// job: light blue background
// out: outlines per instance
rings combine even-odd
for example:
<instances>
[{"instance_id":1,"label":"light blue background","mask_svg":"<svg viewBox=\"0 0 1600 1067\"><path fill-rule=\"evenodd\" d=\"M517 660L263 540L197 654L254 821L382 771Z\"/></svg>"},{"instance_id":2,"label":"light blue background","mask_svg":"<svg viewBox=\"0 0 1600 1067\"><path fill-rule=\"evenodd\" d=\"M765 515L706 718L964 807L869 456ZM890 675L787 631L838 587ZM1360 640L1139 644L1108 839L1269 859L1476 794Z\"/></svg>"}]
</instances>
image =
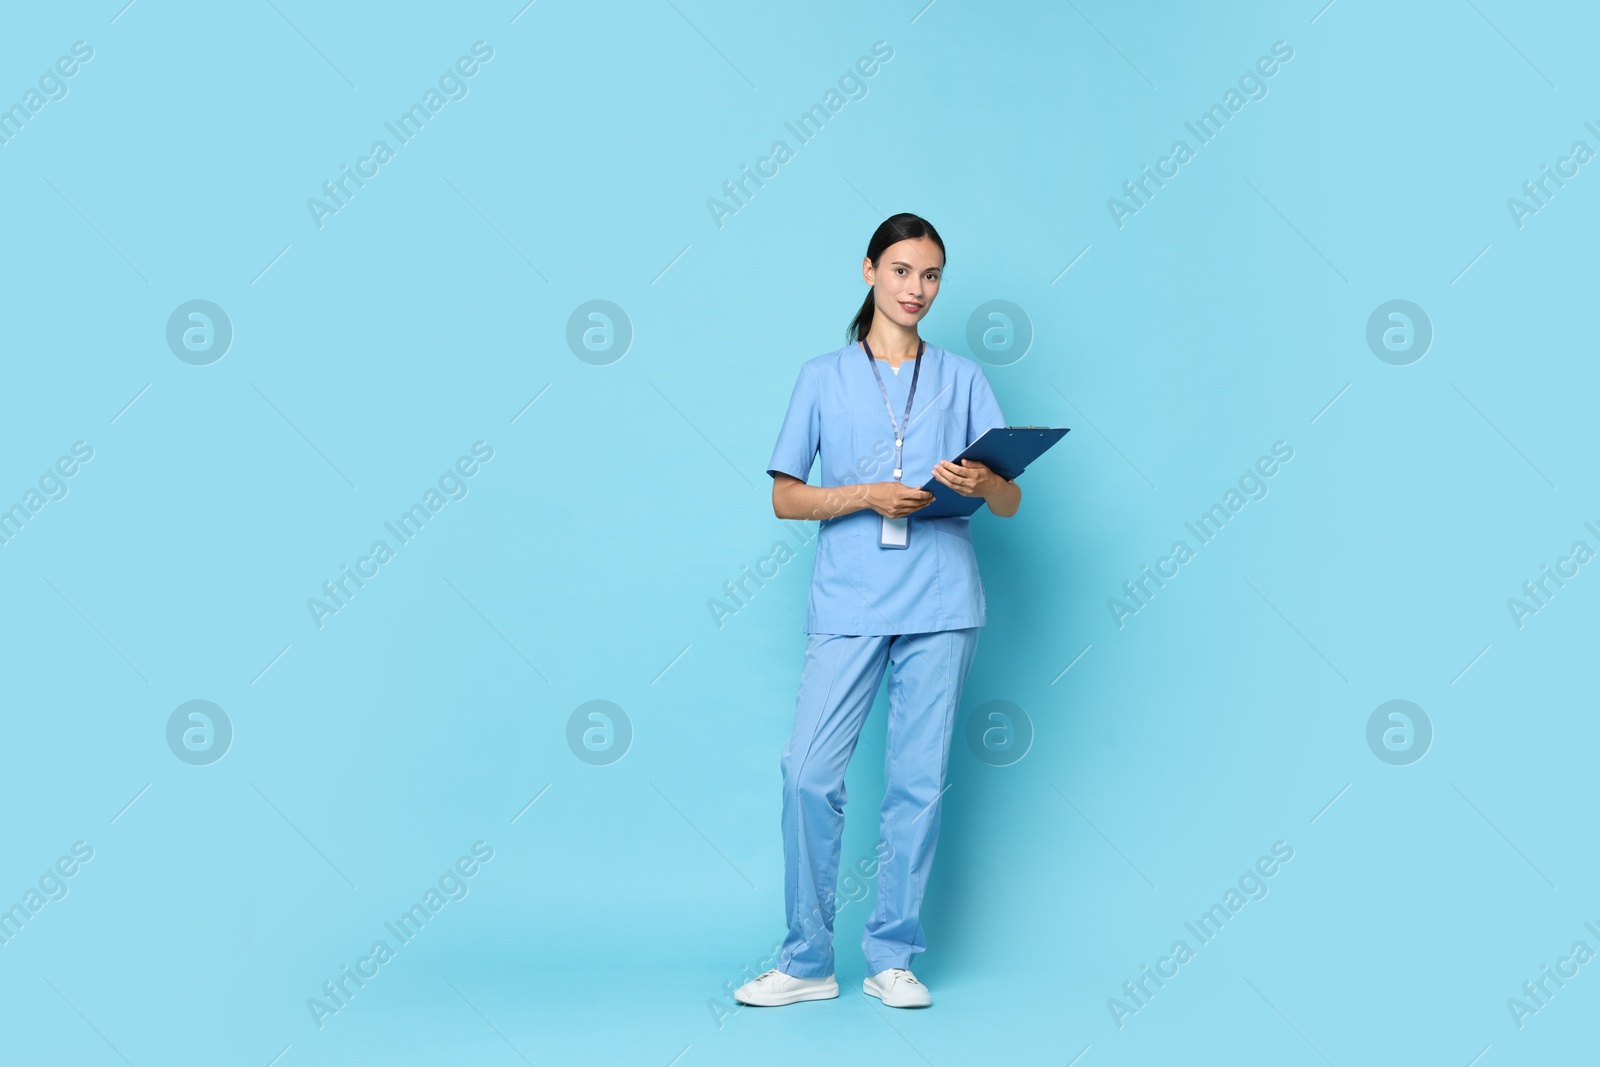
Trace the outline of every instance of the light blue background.
<instances>
[{"instance_id":1,"label":"light blue background","mask_svg":"<svg viewBox=\"0 0 1600 1067\"><path fill-rule=\"evenodd\" d=\"M1549 1063L1589 1045L1600 982L1592 963L1519 1030L1505 1003L1600 921L1593 804L1595 597L1590 565L1519 630L1505 603L1600 521L1593 441L1594 164L1518 229L1505 203L1600 120L1592 12L1575 3L1015 4L534 3L333 7L289 0L215 4L17 6L0 47L0 103L20 98L79 39L95 56L0 151L7 237L0 504L11 504L80 439L95 456L0 552L7 763L0 905L16 901L77 840L95 855L0 953L0 1060L50 1064L813 1063L824 1057L927 1063ZM931 1012L893 1012L860 994L859 934L871 897L839 914L841 998L782 1010L712 1011L783 934L778 758L794 709L812 544L718 630L706 605L779 537L764 469L799 363L835 347L862 294L859 258L876 223L904 209L934 221L950 257L926 337L965 355L968 316L990 299L1022 306L1036 335L1025 359L986 371L1010 421L1073 428L1027 476L1019 515L973 521L990 610L962 712L1002 699L1025 709L1037 736L1020 763L988 766L958 737L918 971L937 998ZM480 39L495 58L321 230L304 204ZM480 839L495 858L321 1030L305 1004ZM1280 439L1295 458L1123 629L1105 605ZM495 458L322 630L305 606L478 440ZM1278 840L1295 858L1121 1030L1106 1005ZM1121 230L1105 206L1280 39L1295 58ZM720 229L705 206L879 40L894 59ZM881 697L851 770L845 863L872 853L883 749ZM1392 367L1366 347L1367 317L1391 298L1417 302L1436 332L1424 359ZM1393 767L1366 746L1367 717L1390 698L1417 702L1436 732L1422 761ZM236 334L224 359L193 367L166 347L167 317L192 298L224 307ZM221 705L236 733L221 761L192 767L166 747L167 717L192 698ZM567 317L592 298L622 306L635 332L625 357L597 367L567 347ZM572 710L600 698L624 709L635 737L620 762L588 765L565 742Z\"/></svg>"}]
</instances>

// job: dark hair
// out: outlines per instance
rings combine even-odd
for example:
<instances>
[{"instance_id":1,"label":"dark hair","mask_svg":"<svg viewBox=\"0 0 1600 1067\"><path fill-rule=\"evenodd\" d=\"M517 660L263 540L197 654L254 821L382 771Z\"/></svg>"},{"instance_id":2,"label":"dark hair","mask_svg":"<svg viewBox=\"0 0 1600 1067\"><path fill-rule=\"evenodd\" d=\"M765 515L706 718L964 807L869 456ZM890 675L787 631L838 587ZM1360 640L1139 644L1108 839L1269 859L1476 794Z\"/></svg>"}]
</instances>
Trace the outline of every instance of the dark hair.
<instances>
[{"instance_id":1,"label":"dark hair","mask_svg":"<svg viewBox=\"0 0 1600 1067\"><path fill-rule=\"evenodd\" d=\"M899 213L888 218L878 226L870 239L866 254L876 268L883 253L888 247L903 240L927 237L938 245L943 256L945 252L944 243L932 224L912 213ZM847 338L854 342L861 342L866 338L872 325L875 308L873 292L870 288L862 304L847 330Z\"/></svg>"}]
</instances>

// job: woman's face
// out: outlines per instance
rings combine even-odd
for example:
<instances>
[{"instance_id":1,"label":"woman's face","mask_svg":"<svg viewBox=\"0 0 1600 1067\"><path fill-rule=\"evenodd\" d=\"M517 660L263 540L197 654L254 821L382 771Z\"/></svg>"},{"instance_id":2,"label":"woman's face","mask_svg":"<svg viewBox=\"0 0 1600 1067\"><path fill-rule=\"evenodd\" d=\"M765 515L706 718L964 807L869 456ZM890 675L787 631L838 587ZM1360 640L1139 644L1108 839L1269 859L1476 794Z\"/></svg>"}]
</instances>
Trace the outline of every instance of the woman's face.
<instances>
[{"instance_id":1,"label":"woman's face","mask_svg":"<svg viewBox=\"0 0 1600 1067\"><path fill-rule=\"evenodd\" d=\"M938 292L944 259L938 244L927 236L899 241L886 248L875 267L870 259L863 259L863 277L873 287L875 312L904 327L914 329L929 310Z\"/></svg>"}]
</instances>

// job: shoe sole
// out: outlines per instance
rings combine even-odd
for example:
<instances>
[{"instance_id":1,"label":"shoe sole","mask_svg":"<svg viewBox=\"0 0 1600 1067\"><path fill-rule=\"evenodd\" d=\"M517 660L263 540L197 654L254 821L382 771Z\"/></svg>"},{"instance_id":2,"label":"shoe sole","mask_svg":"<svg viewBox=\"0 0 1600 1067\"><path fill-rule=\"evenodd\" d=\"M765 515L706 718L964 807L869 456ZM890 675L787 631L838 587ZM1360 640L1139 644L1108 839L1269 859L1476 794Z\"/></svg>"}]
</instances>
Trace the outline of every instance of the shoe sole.
<instances>
[{"instance_id":1,"label":"shoe sole","mask_svg":"<svg viewBox=\"0 0 1600 1067\"><path fill-rule=\"evenodd\" d=\"M874 986L869 978L863 982L863 990L866 994L878 998L887 1006L899 1008L922 1008L931 1007L931 996L928 1000L908 1003L892 1001L884 997L882 991Z\"/></svg>"},{"instance_id":2,"label":"shoe sole","mask_svg":"<svg viewBox=\"0 0 1600 1067\"><path fill-rule=\"evenodd\" d=\"M829 988L825 987L811 990L796 991L779 996L757 1000L745 1000L735 996L735 1000L748 1006L782 1006L807 1001L830 999L836 999L839 994L837 984Z\"/></svg>"}]
</instances>

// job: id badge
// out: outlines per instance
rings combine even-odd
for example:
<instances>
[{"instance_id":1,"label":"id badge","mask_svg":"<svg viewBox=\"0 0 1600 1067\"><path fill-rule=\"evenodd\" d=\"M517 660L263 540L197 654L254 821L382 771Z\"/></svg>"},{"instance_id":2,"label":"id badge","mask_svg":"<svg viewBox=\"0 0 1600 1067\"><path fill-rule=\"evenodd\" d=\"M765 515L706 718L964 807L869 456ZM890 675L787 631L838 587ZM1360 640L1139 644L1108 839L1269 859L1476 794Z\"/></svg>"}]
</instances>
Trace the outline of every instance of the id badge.
<instances>
[{"instance_id":1,"label":"id badge","mask_svg":"<svg viewBox=\"0 0 1600 1067\"><path fill-rule=\"evenodd\" d=\"M895 518L881 515L880 548L907 549L908 545L910 516Z\"/></svg>"}]
</instances>

